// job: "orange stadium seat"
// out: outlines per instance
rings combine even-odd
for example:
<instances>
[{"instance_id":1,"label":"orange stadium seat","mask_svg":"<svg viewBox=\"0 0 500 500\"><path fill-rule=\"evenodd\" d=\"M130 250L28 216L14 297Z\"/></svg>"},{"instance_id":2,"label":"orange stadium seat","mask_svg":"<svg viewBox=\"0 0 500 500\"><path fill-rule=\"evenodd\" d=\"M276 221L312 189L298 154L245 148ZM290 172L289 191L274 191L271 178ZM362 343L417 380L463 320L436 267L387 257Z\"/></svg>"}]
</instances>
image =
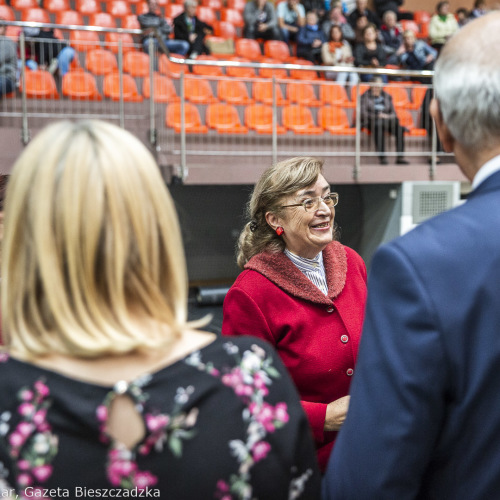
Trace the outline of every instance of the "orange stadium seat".
<instances>
[{"instance_id":1,"label":"orange stadium seat","mask_svg":"<svg viewBox=\"0 0 500 500\"><path fill-rule=\"evenodd\" d=\"M148 12L149 10L149 8L147 2L141 1L140 2L136 4L135 10L135 14L138 15L144 14Z\"/></svg>"},{"instance_id":2,"label":"orange stadium seat","mask_svg":"<svg viewBox=\"0 0 500 500\"><path fill-rule=\"evenodd\" d=\"M237 33L236 29L233 24L226 21L216 21L213 26L214 32L215 35L226 39L237 39Z\"/></svg>"},{"instance_id":3,"label":"orange stadium seat","mask_svg":"<svg viewBox=\"0 0 500 500\"><path fill-rule=\"evenodd\" d=\"M184 128L186 133L208 133L208 127L202 124L199 112L195 105L188 103L184 103ZM166 126L173 128L179 134L182 130L182 103L174 103L168 105L166 109Z\"/></svg>"},{"instance_id":4,"label":"orange stadium seat","mask_svg":"<svg viewBox=\"0 0 500 500\"><path fill-rule=\"evenodd\" d=\"M116 22L113 16L106 12L97 12L99 13L92 14L89 18L89 26L95 26L107 28L116 28Z\"/></svg>"},{"instance_id":5,"label":"orange stadium seat","mask_svg":"<svg viewBox=\"0 0 500 500\"><path fill-rule=\"evenodd\" d=\"M340 106L347 108L351 108L355 106L353 102L349 100L347 93L343 85L327 83L323 83L319 86L320 94L320 99L325 105L329 105Z\"/></svg>"},{"instance_id":6,"label":"orange stadium seat","mask_svg":"<svg viewBox=\"0 0 500 500\"><path fill-rule=\"evenodd\" d=\"M418 25L415 21L411 20L407 20L401 19L400 22L402 29L406 31L406 30L410 30L414 31L414 33L418 35L420 30Z\"/></svg>"},{"instance_id":7,"label":"orange stadium seat","mask_svg":"<svg viewBox=\"0 0 500 500\"><path fill-rule=\"evenodd\" d=\"M77 0L76 3L75 9L79 12L84 15L90 15L99 12L101 12L101 8L99 0Z\"/></svg>"},{"instance_id":8,"label":"orange stadium seat","mask_svg":"<svg viewBox=\"0 0 500 500\"><path fill-rule=\"evenodd\" d=\"M71 9L70 4L68 0L48 0L44 2L44 6L47 11L51 13L57 13L67 11Z\"/></svg>"},{"instance_id":9,"label":"orange stadium seat","mask_svg":"<svg viewBox=\"0 0 500 500\"><path fill-rule=\"evenodd\" d=\"M273 134L273 126L272 115L273 111L272 107L264 104L253 104L255 105L250 105L245 108L245 125L250 129L254 130L260 134ZM276 128L276 133L280 135L286 133L286 129L277 123Z\"/></svg>"},{"instance_id":10,"label":"orange stadium seat","mask_svg":"<svg viewBox=\"0 0 500 500\"><path fill-rule=\"evenodd\" d=\"M201 5L207 7L208 7L215 11L219 11L223 6L223 4L222 0L202 0Z\"/></svg>"},{"instance_id":11,"label":"orange stadium seat","mask_svg":"<svg viewBox=\"0 0 500 500\"><path fill-rule=\"evenodd\" d=\"M244 134L248 132L248 128L241 124L240 118L236 107L230 104L224 103L218 103L214 104L210 104L207 108L206 113L206 122L209 128L212 128L216 130L220 133L237 134Z\"/></svg>"},{"instance_id":12,"label":"orange stadium seat","mask_svg":"<svg viewBox=\"0 0 500 500\"><path fill-rule=\"evenodd\" d=\"M69 37L70 43L73 48L79 52L83 52L99 48L101 48L100 40L97 32L89 31L71 31Z\"/></svg>"},{"instance_id":13,"label":"orange stadium seat","mask_svg":"<svg viewBox=\"0 0 500 500\"><path fill-rule=\"evenodd\" d=\"M228 22L232 24L237 28L243 28L244 24L244 20L242 15L240 11L235 9L227 8L222 8L220 12L220 20Z\"/></svg>"},{"instance_id":14,"label":"orange stadium seat","mask_svg":"<svg viewBox=\"0 0 500 500\"><path fill-rule=\"evenodd\" d=\"M116 72L107 74L104 78L103 86L104 96L116 101L120 100L120 75ZM138 102L143 100L141 95L138 92L135 81L132 76L125 73L123 75L123 101Z\"/></svg>"},{"instance_id":15,"label":"orange stadium seat","mask_svg":"<svg viewBox=\"0 0 500 500\"><path fill-rule=\"evenodd\" d=\"M254 78L257 76L254 68L250 67L240 67L226 66L226 75L229 76L239 78ZM243 62L250 62L249 59L238 57L232 57L230 61Z\"/></svg>"},{"instance_id":16,"label":"orange stadium seat","mask_svg":"<svg viewBox=\"0 0 500 500\"><path fill-rule=\"evenodd\" d=\"M136 50L134 42L132 35L128 33L123 33L109 32L105 34L105 47L112 51L113 53L118 54L119 50L120 42L121 40L122 49L123 53L128 52L126 51Z\"/></svg>"},{"instance_id":17,"label":"orange stadium seat","mask_svg":"<svg viewBox=\"0 0 500 500\"><path fill-rule=\"evenodd\" d=\"M388 85L383 88L387 94L391 95L393 102L394 107L407 107L410 103L409 97L406 88L399 86L394 86Z\"/></svg>"},{"instance_id":18,"label":"orange stadium seat","mask_svg":"<svg viewBox=\"0 0 500 500\"><path fill-rule=\"evenodd\" d=\"M218 66L211 66L205 65L193 64L192 69L193 74L197 75L208 76L223 76L224 74L222 67ZM208 60L212 60L216 61L217 59L216 57L207 55L199 55L196 61Z\"/></svg>"},{"instance_id":19,"label":"orange stadium seat","mask_svg":"<svg viewBox=\"0 0 500 500\"><path fill-rule=\"evenodd\" d=\"M318 124L324 129L335 135L356 135L356 129L350 126L345 110L339 107L331 106L324 106L318 110Z\"/></svg>"},{"instance_id":20,"label":"orange stadium seat","mask_svg":"<svg viewBox=\"0 0 500 500\"><path fill-rule=\"evenodd\" d=\"M27 22L51 23L50 19L49 14L45 9L41 8L29 8L23 10L21 16L21 21Z\"/></svg>"},{"instance_id":21,"label":"orange stadium seat","mask_svg":"<svg viewBox=\"0 0 500 500\"><path fill-rule=\"evenodd\" d=\"M125 0L113 0L107 3L106 11L116 18L123 18L131 14L130 4Z\"/></svg>"},{"instance_id":22,"label":"orange stadium seat","mask_svg":"<svg viewBox=\"0 0 500 500\"><path fill-rule=\"evenodd\" d=\"M253 83L252 93L253 97L256 101L261 102L268 105L272 105L273 101L273 83L269 81L258 81ZM281 88L280 84L275 84L276 105L288 105L289 101L284 98Z\"/></svg>"},{"instance_id":23,"label":"orange stadium seat","mask_svg":"<svg viewBox=\"0 0 500 500\"><path fill-rule=\"evenodd\" d=\"M259 76L263 78L272 78L273 76L278 79L284 79L288 78L287 70L283 68L279 69L274 69L270 68L260 67L259 70ZM263 58L259 63L272 64L283 64L280 60L269 58Z\"/></svg>"},{"instance_id":24,"label":"orange stadium seat","mask_svg":"<svg viewBox=\"0 0 500 500\"><path fill-rule=\"evenodd\" d=\"M241 105L253 104L254 100L249 96L246 84L240 80L235 79L233 80L219 80L217 87L217 95L220 101L224 101L230 104Z\"/></svg>"},{"instance_id":25,"label":"orange stadium seat","mask_svg":"<svg viewBox=\"0 0 500 500\"><path fill-rule=\"evenodd\" d=\"M38 8L39 6L36 0L12 0L10 4L13 9L20 11L27 9L34 8Z\"/></svg>"},{"instance_id":26,"label":"orange stadium seat","mask_svg":"<svg viewBox=\"0 0 500 500\"><path fill-rule=\"evenodd\" d=\"M188 73L188 67L186 64L171 62L165 54L161 54L159 58L159 71L163 74L175 79L178 79L182 73ZM170 56L181 58L181 60L184 56L173 54Z\"/></svg>"},{"instance_id":27,"label":"orange stadium seat","mask_svg":"<svg viewBox=\"0 0 500 500\"><path fill-rule=\"evenodd\" d=\"M17 42L22 28L18 26L7 26L7 30L6 31L5 36L11 39L16 42Z\"/></svg>"},{"instance_id":28,"label":"orange stadium seat","mask_svg":"<svg viewBox=\"0 0 500 500\"><path fill-rule=\"evenodd\" d=\"M355 105L357 97L357 87L358 86L354 85L351 88L351 100L354 104ZM360 83L359 86L360 96L370 88L370 85L367 83Z\"/></svg>"},{"instance_id":29,"label":"orange stadium seat","mask_svg":"<svg viewBox=\"0 0 500 500\"><path fill-rule=\"evenodd\" d=\"M428 87L422 86L416 86L411 89L411 99L410 103L406 105L406 108L415 110L420 109L423 103Z\"/></svg>"},{"instance_id":30,"label":"orange stadium seat","mask_svg":"<svg viewBox=\"0 0 500 500\"><path fill-rule=\"evenodd\" d=\"M226 4L228 8L234 9L243 12L246 2L246 0L227 0Z\"/></svg>"},{"instance_id":31,"label":"orange stadium seat","mask_svg":"<svg viewBox=\"0 0 500 500\"><path fill-rule=\"evenodd\" d=\"M213 9L207 6L199 5L196 10L196 16L202 21L206 23L212 27L213 23L217 20L217 17Z\"/></svg>"},{"instance_id":32,"label":"orange stadium seat","mask_svg":"<svg viewBox=\"0 0 500 500\"><path fill-rule=\"evenodd\" d=\"M111 51L104 49L94 49L90 50L86 53L85 64L88 71L95 75L104 75L112 72L117 70L118 68L116 57Z\"/></svg>"},{"instance_id":33,"label":"orange stadium seat","mask_svg":"<svg viewBox=\"0 0 500 500\"><path fill-rule=\"evenodd\" d=\"M184 78L184 94L186 99L194 103L199 104L209 104L218 102L218 99L214 96L210 82L204 79L195 78L189 77Z\"/></svg>"},{"instance_id":34,"label":"orange stadium seat","mask_svg":"<svg viewBox=\"0 0 500 500\"><path fill-rule=\"evenodd\" d=\"M311 112L308 107L297 105L290 105L282 108L282 114L283 126L297 134L320 135L324 133L323 128L316 126Z\"/></svg>"},{"instance_id":35,"label":"orange stadium seat","mask_svg":"<svg viewBox=\"0 0 500 500\"><path fill-rule=\"evenodd\" d=\"M427 135L427 132L425 128L419 128L415 127L413 117L410 111L405 109L396 108L396 113L398 117L401 126L408 129L407 135L414 136L418 136L422 137Z\"/></svg>"},{"instance_id":36,"label":"orange stadium seat","mask_svg":"<svg viewBox=\"0 0 500 500\"><path fill-rule=\"evenodd\" d=\"M290 69L290 77L294 79L305 80L317 80L319 77L316 71L307 69ZM313 64L312 62L301 58L292 58L287 62L294 64L299 64L303 66L312 66Z\"/></svg>"},{"instance_id":37,"label":"orange stadium seat","mask_svg":"<svg viewBox=\"0 0 500 500\"><path fill-rule=\"evenodd\" d=\"M129 51L124 54L123 61L123 65L124 71L135 77L142 77L146 76L150 74L150 60L149 55L143 52L137 51Z\"/></svg>"},{"instance_id":38,"label":"orange stadium seat","mask_svg":"<svg viewBox=\"0 0 500 500\"><path fill-rule=\"evenodd\" d=\"M157 102L170 103L179 102L180 98L177 94L175 87L171 79L170 79L165 76L155 72L153 76L153 81L154 101ZM145 99L150 99L151 94L150 83L150 78L149 75L143 78L142 93Z\"/></svg>"},{"instance_id":39,"label":"orange stadium seat","mask_svg":"<svg viewBox=\"0 0 500 500\"><path fill-rule=\"evenodd\" d=\"M89 73L82 71L72 71L66 74L65 74L62 80L62 93L63 95L75 100L101 100L102 98L98 91L95 77Z\"/></svg>"},{"instance_id":40,"label":"orange stadium seat","mask_svg":"<svg viewBox=\"0 0 500 500\"><path fill-rule=\"evenodd\" d=\"M426 24L430 22L431 15L429 12L422 10L415 10L413 14L414 20L417 24L421 25L422 24Z\"/></svg>"},{"instance_id":41,"label":"orange stadium seat","mask_svg":"<svg viewBox=\"0 0 500 500\"><path fill-rule=\"evenodd\" d=\"M165 6L165 17L171 19L173 19L183 12L184 12L184 8L183 5L179 4L170 3Z\"/></svg>"},{"instance_id":42,"label":"orange stadium seat","mask_svg":"<svg viewBox=\"0 0 500 500\"><path fill-rule=\"evenodd\" d=\"M54 78L51 73L45 70L38 70L34 71L25 71L26 87L26 95L28 98L41 99L58 99L59 97ZM22 81L21 83L21 90L22 88Z\"/></svg>"},{"instance_id":43,"label":"orange stadium seat","mask_svg":"<svg viewBox=\"0 0 500 500\"><path fill-rule=\"evenodd\" d=\"M131 14L127 16L126 16L121 20L121 24L122 28L127 29L140 29L140 25L138 21L137 17L135 14Z\"/></svg>"},{"instance_id":44,"label":"orange stadium seat","mask_svg":"<svg viewBox=\"0 0 500 500\"><path fill-rule=\"evenodd\" d=\"M316 95L312 84L304 82L289 82L286 87L286 95L290 103L295 103L304 105L317 107L323 105L322 101L316 98Z\"/></svg>"},{"instance_id":45,"label":"orange stadium seat","mask_svg":"<svg viewBox=\"0 0 500 500\"><path fill-rule=\"evenodd\" d=\"M7 21L15 21L15 15L14 11L11 6L5 5L0 5L0 18Z\"/></svg>"},{"instance_id":46,"label":"orange stadium seat","mask_svg":"<svg viewBox=\"0 0 500 500\"><path fill-rule=\"evenodd\" d=\"M236 40L235 45L235 53L237 56L246 58L253 61L259 61L264 58L259 44L257 40L251 39L241 38Z\"/></svg>"},{"instance_id":47,"label":"orange stadium seat","mask_svg":"<svg viewBox=\"0 0 500 500\"><path fill-rule=\"evenodd\" d=\"M56 15L56 24L75 25L82 25L84 24L82 15L79 12L71 10L65 10L67 11L58 12Z\"/></svg>"},{"instance_id":48,"label":"orange stadium seat","mask_svg":"<svg viewBox=\"0 0 500 500\"><path fill-rule=\"evenodd\" d=\"M289 47L284 41L274 40L268 40L264 42L264 56L275 59L282 62L287 62L291 59Z\"/></svg>"}]
</instances>

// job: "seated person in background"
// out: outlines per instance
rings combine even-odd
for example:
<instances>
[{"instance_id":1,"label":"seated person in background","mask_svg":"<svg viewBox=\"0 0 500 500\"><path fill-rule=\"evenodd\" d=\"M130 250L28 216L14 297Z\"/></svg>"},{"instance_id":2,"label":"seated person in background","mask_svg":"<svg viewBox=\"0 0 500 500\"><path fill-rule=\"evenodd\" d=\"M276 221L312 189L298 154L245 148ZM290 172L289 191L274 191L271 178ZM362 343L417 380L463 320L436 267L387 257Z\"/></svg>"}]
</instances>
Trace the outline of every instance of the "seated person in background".
<instances>
[{"instance_id":1,"label":"seated person in background","mask_svg":"<svg viewBox=\"0 0 500 500\"><path fill-rule=\"evenodd\" d=\"M389 10L384 13L382 26L380 32L387 58L387 64L398 64L398 57L396 53L402 45L403 41L403 32L397 24L397 18L395 12Z\"/></svg>"},{"instance_id":2,"label":"seated person in background","mask_svg":"<svg viewBox=\"0 0 500 500\"><path fill-rule=\"evenodd\" d=\"M404 4L404 0L372 0L377 14L380 19L383 19L384 15L387 11L391 11L395 13L397 17L397 20L405 19L412 20L413 18L413 14L409 12L400 12L399 8Z\"/></svg>"},{"instance_id":3,"label":"seated person in background","mask_svg":"<svg viewBox=\"0 0 500 500\"><path fill-rule=\"evenodd\" d=\"M457 20L459 28L463 27L470 19L470 13L466 8L460 7L462 8L458 8L455 12L455 16Z\"/></svg>"},{"instance_id":4,"label":"seated person in background","mask_svg":"<svg viewBox=\"0 0 500 500\"><path fill-rule=\"evenodd\" d=\"M150 41L152 38L155 51L157 50L159 44L155 34L155 30L148 27L153 25L156 29L159 36L161 36L164 44L169 52L185 56L189 52L190 45L188 41L171 39L169 37L172 31L172 27L166 19L162 17L158 0L148 0L148 12L138 16L138 20L144 35L142 41L144 51L149 54Z\"/></svg>"},{"instance_id":5,"label":"seated person in background","mask_svg":"<svg viewBox=\"0 0 500 500\"><path fill-rule=\"evenodd\" d=\"M475 0L473 9L470 13L469 17L471 18L469 19L475 19L484 15L488 13L490 11L488 10L487 5L486 0Z\"/></svg>"},{"instance_id":6,"label":"seated person in background","mask_svg":"<svg viewBox=\"0 0 500 500\"><path fill-rule=\"evenodd\" d=\"M438 3L436 9L436 14L431 17L429 24L429 41L431 46L439 52L445 43L459 28L456 18L450 11L450 7L449 2L445 0Z\"/></svg>"},{"instance_id":7,"label":"seated person in background","mask_svg":"<svg viewBox=\"0 0 500 500\"><path fill-rule=\"evenodd\" d=\"M332 25L330 32L328 41L323 43L321 55L323 64L325 65L338 66L353 67L354 58L350 44L343 38L343 34L339 25ZM336 72L327 71L324 76L328 79L335 80L341 84L345 84L349 81L350 84L355 84L360 80L356 72Z\"/></svg>"},{"instance_id":8,"label":"seated person in background","mask_svg":"<svg viewBox=\"0 0 500 500\"><path fill-rule=\"evenodd\" d=\"M381 68L386 65L386 54L382 44L377 39L377 33L375 25L369 24L363 29L363 42L356 45L354 49L354 53L355 65L360 67ZM361 74L360 77L363 82L368 82L372 80L373 75L367 74ZM387 75L382 76L384 82L387 82Z\"/></svg>"},{"instance_id":9,"label":"seated person in background","mask_svg":"<svg viewBox=\"0 0 500 500\"><path fill-rule=\"evenodd\" d=\"M15 43L9 38L5 36L7 25L0 25L0 99L5 95L12 93L16 88L17 60L17 48Z\"/></svg>"},{"instance_id":10,"label":"seated person in background","mask_svg":"<svg viewBox=\"0 0 500 500\"><path fill-rule=\"evenodd\" d=\"M323 21L322 26L323 31L328 39L330 34L332 25L337 25L341 28L344 40L345 40L351 44L353 44L355 40L355 34L354 30L348 22L342 13L342 3L339 1L334 1L331 6L331 9L327 20Z\"/></svg>"},{"instance_id":11,"label":"seated person in background","mask_svg":"<svg viewBox=\"0 0 500 500\"><path fill-rule=\"evenodd\" d=\"M31 141L16 162L7 190L2 268L3 336L5 347L0 354L0 381L2 490L12 488L22 499L27 484L35 491L61 488L73 492L82 487L93 489L120 488L126 497L153 496L165 499L206 499L241 498L242 488L248 498L285 498L292 491L295 498L318 499L320 478L310 429L296 390L279 357L267 343L253 337L228 339L195 329L195 325L187 322L187 275L180 230L175 207L152 155L139 139L115 125L97 120L77 123L59 122L48 126Z\"/></svg>"},{"instance_id":12,"label":"seated person in background","mask_svg":"<svg viewBox=\"0 0 500 500\"><path fill-rule=\"evenodd\" d=\"M47 68L52 75L58 70L61 77L69 71L70 65L76 54L76 50L69 46L67 41L56 38L53 28L25 28L26 33L29 38L30 45L32 46L31 55L35 60L39 68L43 69Z\"/></svg>"},{"instance_id":13,"label":"seated person in background","mask_svg":"<svg viewBox=\"0 0 500 500\"><path fill-rule=\"evenodd\" d=\"M306 14L306 25L301 28L297 37L297 57L309 60L315 64L321 64L321 52L323 43L326 42L326 38L318 23L318 17L314 11L311 11Z\"/></svg>"},{"instance_id":14,"label":"seated person in background","mask_svg":"<svg viewBox=\"0 0 500 500\"><path fill-rule=\"evenodd\" d=\"M363 43L363 32L366 27L369 23L368 18L363 15L358 17L356 21L356 25L354 29L355 37L354 43L354 47L358 44Z\"/></svg>"},{"instance_id":15,"label":"seated person in background","mask_svg":"<svg viewBox=\"0 0 500 500\"><path fill-rule=\"evenodd\" d=\"M301 0L301 3L304 7L306 13L312 11L314 11L316 14L320 23L324 21L328 15L328 11L326 7L326 3L325 0Z\"/></svg>"},{"instance_id":16,"label":"seated person in background","mask_svg":"<svg viewBox=\"0 0 500 500\"><path fill-rule=\"evenodd\" d=\"M295 42L299 30L305 23L305 11L303 5L297 0L285 0L278 4L276 11L278 23L281 33L282 39L288 44L291 42Z\"/></svg>"},{"instance_id":17,"label":"seated person in background","mask_svg":"<svg viewBox=\"0 0 500 500\"><path fill-rule=\"evenodd\" d=\"M369 130L373 137L376 149L380 154L379 158L380 164L386 165L388 162L385 153L385 134L388 133L396 137L397 164L409 164L403 157L405 148L404 136L405 128L400 125L395 110L391 96L383 90L383 80L377 75L373 80L374 85L361 95L360 102L361 127Z\"/></svg>"},{"instance_id":18,"label":"seated person in background","mask_svg":"<svg viewBox=\"0 0 500 500\"><path fill-rule=\"evenodd\" d=\"M435 61L438 55L437 51L422 40L417 40L415 34L412 30L406 30L403 35L404 44L399 56L400 63L403 68L413 70L433 70ZM430 83L429 79L424 77L420 78L415 77L411 77L411 80L420 81L423 83Z\"/></svg>"},{"instance_id":19,"label":"seated person in background","mask_svg":"<svg viewBox=\"0 0 500 500\"><path fill-rule=\"evenodd\" d=\"M243 34L244 38L254 39L261 38L265 40L281 40L281 37L275 10L273 4L265 0L249 0L245 5L243 13L244 25Z\"/></svg>"},{"instance_id":20,"label":"seated person in background","mask_svg":"<svg viewBox=\"0 0 500 500\"><path fill-rule=\"evenodd\" d=\"M368 20L368 23L371 23L375 25L377 29L380 27L380 20L374 12L367 8L367 0L356 0L356 8L349 14L348 19L349 24L355 29L357 25L357 19L361 16L366 16Z\"/></svg>"},{"instance_id":21,"label":"seated person in background","mask_svg":"<svg viewBox=\"0 0 500 500\"><path fill-rule=\"evenodd\" d=\"M180 14L173 20L174 26L174 35L176 40L183 40L189 43L188 55L191 59L195 59L199 54L209 54L210 52L204 41L205 36L213 33L213 28L196 17L196 11L198 4L196 0L185 0L184 5L184 12Z\"/></svg>"}]
</instances>

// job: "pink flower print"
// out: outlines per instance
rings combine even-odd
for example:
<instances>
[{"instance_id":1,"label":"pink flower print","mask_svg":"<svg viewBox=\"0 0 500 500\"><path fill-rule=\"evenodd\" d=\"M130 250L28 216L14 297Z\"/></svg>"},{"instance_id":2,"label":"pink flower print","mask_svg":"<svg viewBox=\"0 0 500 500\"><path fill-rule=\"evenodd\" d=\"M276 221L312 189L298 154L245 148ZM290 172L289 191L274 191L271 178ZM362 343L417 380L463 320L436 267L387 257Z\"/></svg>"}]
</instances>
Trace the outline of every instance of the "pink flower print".
<instances>
[{"instance_id":1,"label":"pink flower print","mask_svg":"<svg viewBox=\"0 0 500 500\"><path fill-rule=\"evenodd\" d=\"M108 468L108 476L111 482L115 486L119 486L123 477L127 478L137 469L137 465L133 462L129 460L116 460L112 461Z\"/></svg>"},{"instance_id":2,"label":"pink flower print","mask_svg":"<svg viewBox=\"0 0 500 500\"><path fill-rule=\"evenodd\" d=\"M254 376L254 387L260 391L264 396L267 396L269 392L265 382L265 379L258 373L257 372Z\"/></svg>"},{"instance_id":3,"label":"pink flower print","mask_svg":"<svg viewBox=\"0 0 500 500\"><path fill-rule=\"evenodd\" d=\"M157 477L149 472L145 471L138 471L134 477L134 485L140 490L150 487L154 486L158 481Z\"/></svg>"},{"instance_id":4,"label":"pink flower print","mask_svg":"<svg viewBox=\"0 0 500 500\"><path fill-rule=\"evenodd\" d=\"M6 362L9 358L9 357L8 353L4 352L0 352L0 362Z\"/></svg>"},{"instance_id":5,"label":"pink flower print","mask_svg":"<svg viewBox=\"0 0 500 500\"><path fill-rule=\"evenodd\" d=\"M47 410L45 408L40 410L39 410L34 414L33 418L33 422L38 428L38 426L42 426L45 422Z\"/></svg>"},{"instance_id":6,"label":"pink flower print","mask_svg":"<svg viewBox=\"0 0 500 500\"><path fill-rule=\"evenodd\" d=\"M260 441L255 444L252 448L252 453L254 461L257 462L265 458L271 449L271 448L270 444L264 441Z\"/></svg>"},{"instance_id":7,"label":"pink flower print","mask_svg":"<svg viewBox=\"0 0 500 500\"><path fill-rule=\"evenodd\" d=\"M272 406L267 403L263 403L261 407L260 406L260 411L256 415L257 421L262 424L267 432L274 432L275 428L273 423L274 415L274 410Z\"/></svg>"},{"instance_id":8,"label":"pink flower print","mask_svg":"<svg viewBox=\"0 0 500 500\"><path fill-rule=\"evenodd\" d=\"M240 396L244 396L248 397L252 395L253 391L252 387L249 386L244 384L239 384L234 387L234 391L236 395Z\"/></svg>"},{"instance_id":9,"label":"pink flower print","mask_svg":"<svg viewBox=\"0 0 500 500\"><path fill-rule=\"evenodd\" d=\"M32 477L28 474L26 473L22 473L24 474L20 474L17 479L19 486L24 487L28 486L32 484Z\"/></svg>"},{"instance_id":10,"label":"pink flower print","mask_svg":"<svg viewBox=\"0 0 500 500\"><path fill-rule=\"evenodd\" d=\"M33 397L33 393L31 390L27 389L23 390L22 390L20 394L20 399L23 401L27 402L32 401Z\"/></svg>"},{"instance_id":11,"label":"pink flower print","mask_svg":"<svg viewBox=\"0 0 500 500\"><path fill-rule=\"evenodd\" d=\"M9 442L12 447L16 448L20 448L24 443L26 439L26 437L21 434L17 432L13 432L9 437Z\"/></svg>"},{"instance_id":12,"label":"pink flower print","mask_svg":"<svg viewBox=\"0 0 500 500\"><path fill-rule=\"evenodd\" d=\"M20 405L18 409L19 414L20 414L25 417L28 417L32 415L34 411L34 405L30 403L26 402Z\"/></svg>"},{"instance_id":13,"label":"pink flower print","mask_svg":"<svg viewBox=\"0 0 500 500\"><path fill-rule=\"evenodd\" d=\"M52 466L48 465L42 465L33 468L32 473L38 481L43 482L44 482L51 476L52 472Z\"/></svg>"},{"instance_id":14,"label":"pink flower print","mask_svg":"<svg viewBox=\"0 0 500 500\"><path fill-rule=\"evenodd\" d=\"M17 462L17 465L19 469L24 471L30 469L30 462L27 460L22 459Z\"/></svg>"},{"instance_id":15,"label":"pink flower print","mask_svg":"<svg viewBox=\"0 0 500 500\"><path fill-rule=\"evenodd\" d=\"M36 390L42 397L43 398L47 397L50 393L49 388L43 382L39 381L38 381L36 382L35 382L34 386Z\"/></svg>"},{"instance_id":16,"label":"pink flower print","mask_svg":"<svg viewBox=\"0 0 500 500\"><path fill-rule=\"evenodd\" d=\"M220 480L219 480L216 485L218 490L222 492L229 492L229 486L226 481Z\"/></svg>"},{"instance_id":17,"label":"pink flower print","mask_svg":"<svg viewBox=\"0 0 500 500\"><path fill-rule=\"evenodd\" d=\"M219 369L218 371L216 368L212 367L209 372L210 375L215 377L220 375Z\"/></svg>"},{"instance_id":18,"label":"pink flower print","mask_svg":"<svg viewBox=\"0 0 500 500\"><path fill-rule=\"evenodd\" d=\"M275 409L274 415L275 419L279 421L279 422L286 423L289 421L289 416L287 410L287 404L283 402L276 404Z\"/></svg>"},{"instance_id":19,"label":"pink flower print","mask_svg":"<svg viewBox=\"0 0 500 500\"><path fill-rule=\"evenodd\" d=\"M101 405L97 407L96 411L96 415L99 422L103 422L107 421L108 415L108 410L106 406L105 405Z\"/></svg>"},{"instance_id":20,"label":"pink flower print","mask_svg":"<svg viewBox=\"0 0 500 500\"><path fill-rule=\"evenodd\" d=\"M34 425L28 422L21 422L16 426L16 431L20 434L25 438L32 434L33 430L34 431L35 427Z\"/></svg>"},{"instance_id":21,"label":"pink flower print","mask_svg":"<svg viewBox=\"0 0 500 500\"><path fill-rule=\"evenodd\" d=\"M168 425L169 421L169 416L160 414L155 416L147 413L146 418L146 425L150 432L155 432L160 431Z\"/></svg>"}]
</instances>

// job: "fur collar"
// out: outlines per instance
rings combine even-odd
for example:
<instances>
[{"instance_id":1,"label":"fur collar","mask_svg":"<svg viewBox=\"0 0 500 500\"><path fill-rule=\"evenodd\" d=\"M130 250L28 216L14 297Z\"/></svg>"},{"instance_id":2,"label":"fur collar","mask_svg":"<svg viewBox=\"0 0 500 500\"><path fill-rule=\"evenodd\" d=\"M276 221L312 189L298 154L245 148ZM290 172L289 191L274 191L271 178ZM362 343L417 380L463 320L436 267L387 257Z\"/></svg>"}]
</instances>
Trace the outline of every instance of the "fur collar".
<instances>
[{"instance_id":1,"label":"fur collar","mask_svg":"<svg viewBox=\"0 0 500 500\"><path fill-rule=\"evenodd\" d=\"M341 293L345 285L347 270L347 257L345 248L340 242L332 242L323 251L323 259L328 286L328 297L323 294L293 263L283 252L274 253L263 252L252 257L246 265L244 269L250 269L260 273L283 290L293 296L319 304L330 304Z\"/></svg>"}]
</instances>

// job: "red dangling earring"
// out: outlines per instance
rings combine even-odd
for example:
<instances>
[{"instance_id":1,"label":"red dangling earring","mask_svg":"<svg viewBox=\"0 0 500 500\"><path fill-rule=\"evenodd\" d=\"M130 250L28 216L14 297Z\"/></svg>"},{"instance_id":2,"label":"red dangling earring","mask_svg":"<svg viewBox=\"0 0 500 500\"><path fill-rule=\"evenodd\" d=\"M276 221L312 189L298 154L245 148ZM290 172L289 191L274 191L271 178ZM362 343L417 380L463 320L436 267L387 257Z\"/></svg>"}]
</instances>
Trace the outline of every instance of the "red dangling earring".
<instances>
[{"instance_id":1,"label":"red dangling earring","mask_svg":"<svg viewBox=\"0 0 500 500\"><path fill-rule=\"evenodd\" d=\"M278 226L275 231L278 236L282 236L280 235L284 234L284 230L283 227L279 226Z\"/></svg>"}]
</instances>

